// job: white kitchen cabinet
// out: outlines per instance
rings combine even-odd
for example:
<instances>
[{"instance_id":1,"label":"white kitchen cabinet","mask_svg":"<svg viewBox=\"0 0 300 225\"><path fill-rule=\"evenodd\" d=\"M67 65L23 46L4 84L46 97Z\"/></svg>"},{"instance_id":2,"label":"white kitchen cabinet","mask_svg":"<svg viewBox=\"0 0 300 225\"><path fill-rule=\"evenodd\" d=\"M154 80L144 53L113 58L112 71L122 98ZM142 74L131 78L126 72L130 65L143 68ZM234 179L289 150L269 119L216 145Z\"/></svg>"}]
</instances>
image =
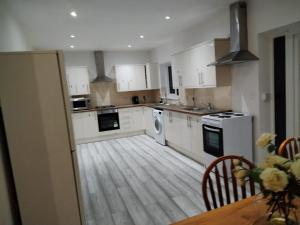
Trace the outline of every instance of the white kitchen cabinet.
<instances>
[{"instance_id":1,"label":"white kitchen cabinet","mask_svg":"<svg viewBox=\"0 0 300 225\"><path fill-rule=\"evenodd\" d=\"M115 66L115 67L117 86L117 91L119 92L132 91L142 90L146 90L146 66L144 65L119 65Z\"/></svg>"},{"instance_id":2,"label":"white kitchen cabinet","mask_svg":"<svg viewBox=\"0 0 300 225\"><path fill-rule=\"evenodd\" d=\"M170 145L174 145L175 149L178 148L177 150L190 157L198 161L203 162L203 143L202 130L201 117L188 114L169 111L165 111L165 127L166 139Z\"/></svg>"},{"instance_id":3,"label":"white kitchen cabinet","mask_svg":"<svg viewBox=\"0 0 300 225\"><path fill-rule=\"evenodd\" d=\"M201 117L199 116L190 116L191 137L191 151L192 157L196 159L196 160L203 161L204 154L203 141L202 126Z\"/></svg>"},{"instance_id":4,"label":"white kitchen cabinet","mask_svg":"<svg viewBox=\"0 0 300 225\"><path fill-rule=\"evenodd\" d=\"M173 88L176 89L177 89L182 86L183 69L184 61L184 55L182 54L177 54L172 57L172 76Z\"/></svg>"},{"instance_id":5,"label":"white kitchen cabinet","mask_svg":"<svg viewBox=\"0 0 300 225\"><path fill-rule=\"evenodd\" d=\"M86 139L95 137L99 136L98 121L97 116L97 112L95 111L90 111L88 112L83 112L73 113L72 116L73 128L74 132L75 140L82 139Z\"/></svg>"},{"instance_id":6,"label":"white kitchen cabinet","mask_svg":"<svg viewBox=\"0 0 300 225\"><path fill-rule=\"evenodd\" d=\"M131 132L140 131L144 129L143 118L143 108L141 107L131 107L133 108L129 108L119 109L119 113L120 127L121 133Z\"/></svg>"},{"instance_id":7,"label":"white kitchen cabinet","mask_svg":"<svg viewBox=\"0 0 300 225\"><path fill-rule=\"evenodd\" d=\"M231 86L231 78L230 67L226 65L222 66L206 66L209 64L229 52L229 43L228 39L216 39L211 41L205 42L179 53L172 56L172 66L174 69L174 75L173 79L178 80L178 86L181 86L185 88L203 88L223 86Z\"/></svg>"},{"instance_id":8,"label":"white kitchen cabinet","mask_svg":"<svg viewBox=\"0 0 300 225\"><path fill-rule=\"evenodd\" d=\"M73 96L74 95L89 95L90 93L90 85L89 78L88 67L82 66L76 66L72 67L67 67L66 70L67 81L68 85L69 95Z\"/></svg>"},{"instance_id":9,"label":"white kitchen cabinet","mask_svg":"<svg viewBox=\"0 0 300 225\"><path fill-rule=\"evenodd\" d=\"M147 134L151 136L152 137L154 137L154 131L155 133L154 127L153 112L153 108L148 107L144 107L144 116L143 114L144 122L144 126L146 133Z\"/></svg>"},{"instance_id":10,"label":"white kitchen cabinet","mask_svg":"<svg viewBox=\"0 0 300 225\"><path fill-rule=\"evenodd\" d=\"M147 89L158 89L160 88L159 75L159 64L157 63L147 63L146 65L146 69L147 85Z\"/></svg>"}]
</instances>

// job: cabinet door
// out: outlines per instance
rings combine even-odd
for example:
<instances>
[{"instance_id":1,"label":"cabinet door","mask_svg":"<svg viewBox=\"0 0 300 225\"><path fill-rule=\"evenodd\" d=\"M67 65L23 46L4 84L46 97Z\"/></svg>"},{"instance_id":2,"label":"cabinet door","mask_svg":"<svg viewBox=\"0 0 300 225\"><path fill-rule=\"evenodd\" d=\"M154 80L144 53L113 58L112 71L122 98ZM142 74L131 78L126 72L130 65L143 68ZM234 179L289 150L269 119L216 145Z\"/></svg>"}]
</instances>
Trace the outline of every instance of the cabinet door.
<instances>
[{"instance_id":1,"label":"cabinet door","mask_svg":"<svg viewBox=\"0 0 300 225\"><path fill-rule=\"evenodd\" d=\"M94 112L88 112L86 121L85 126L84 132L85 132L87 138L90 138L98 136L100 134L99 131L98 125L97 112L93 111Z\"/></svg>"},{"instance_id":2,"label":"cabinet door","mask_svg":"<svg viewBox=\"0 0 300 225\"><path fill-rule=\"evenodd\" d=\"M131 112L132 118L131 116L131 121L133 129L131 130L136 131L140 131L144 129L143 122L143 109L139 107L135 108L135 107L130 110Z\"/></svg>"},{"instance_id":3,"label":"cabinet door","mask_svg":"<svg viewBox=\"0 0 300 225\"><path fill-rule=\"evenodd\" d=\"M183 76L183 71L184 55L182 54L177 54L172 57L172 76L173 88L177 89L182 86Z\"/></svg>"},{"instance_id":4,"label":"cabinet door","mask_svg":"<svg viewBox=\"0 0 300 225\"><path fill-rule=\"evenodd\" d=\"M117 90L118 92L129 91L129 83L132 78L132 77L134 73L134 68L130 65L119 65L115 67L116 76L117 86Z\"/></svg>"},{"instance_id":5,"label":"cabinet door","mask_svg":"<svg viewBox=\"0 0 300 225\"><path fill-rule=\"evenodd\" d=\"M153 113L153 109L148 107L144 107L144 126L146 131L150 136L154 137L154 128Z\"/></svg>"},{"instance_id":6,"label":"cabinet door","mask_svg":"<svg viewBox=\"0 0 300 225\"><path fill-rule=\"evenodd\" d=\"M134 71L133 75L130 80L129 85L129 90L133 91L136 90L146 90L146 69L145 65L134 65L132 66Z\"/></svg>"},{"instance_id":7,"label":"cabinet door","mask_svg":"<svg viewBox=\"0 0 300 225\"><path fill-rule=\"evenodd\" d=\"M72 95L86 95L90 94L89 81L88 67L67 67L66 70L68 86L69 86L69 94Z\"/></svg>"},{"instance_id":8,"label":"cabinet door","mask_svg":"<svg viewBox=\"0 0 300 225\"><path fill-rule=\"evenodd\" d=\"M159 75L159 64L157 63L150 63L146 64L146 66L147 85L147 89L158 89L160 88Z\"/></svg>"},{"instance_id":9,"label":"cabinet door","mask_svg":"<svg viewBox=\"0 0 300 225\"><path fill-rule=\"evenodd\" d=\"M183 60L182 63L181 67L182 65L181 73L182 81L181 86L186 87L193 87L195 82L194 83L193 77L191 65L191 55L192 51L187 51L183 53L182 54L181 59Z\"/></svg>"},{"instance_id":10,"label":"cabinet door","mask_svg":"<svg viewBox=\"0 0 300 225\"><path fill-rule=\"evenodd\" d=\"M190 116L187 114L185 114L181 113L179 118L180 128L181 134L179 138L180 140L179 146L183 149L187 151L187 152L191 152L191 135L190 120Z\"/></svg>"},{"instance_id":11,"label":"cabinet door","mask_svg":"<svg viewBox=\"0 0 300 225\"><path fill-rule=\"evenodd\" d=\"M177 145L179 145L179 142L178 137L180 136L179 131L180 133L179 125L180 127L179 120L179 114L171 111L165 111L164 115L165 119L165 130L166 140L173 143Z\"/></svg>"},{"instance_id":12,"label":"cabinet door","mask_svg":"<svg viewBox=\"0 0 300 225\"><path fill-rule=\"evenodd\" d=\"M82 114L80 113L73 113L72 116L73 129L74 137L75 140L82 139L83 137L83 131Z\"/></svg>"},{"instance_id":13,"label":"cabinet door","mask_svg":"<svg viewBox=\"0 0 300 225\"><path fill-rule=\"evenodd\" d=\"M132 121L132 115L130 110L126 109L119 109L119 115L120 125L120 129L122 133L131 132L133 130Z\"/></svg>"},{"instance_id":14,"label":"cabinet door","mask_svg":"<svg viewBox=\"0 0 300 225\"><path fill-rule=\"evenodd\" d=\"M80 95L86 95L90 94L89 80L88 69L87 67L82 67L77 69L76 68L78 74L77 81L77 94Z\"/></svg>"},{"instance_id":15,"label":"cabinet door","mask_svg":"<svg viewBox=\"0 0 300 225\"><path fill-rule=\"evenodd\" d=\"M214 41L210 42L209 42L202 46L202 51L205 57L202 58L203 65L202 66L202 74L203 72L202 78L203 86L206 87L216 87L216 67L214 66L210 66L208 67L207 65L212 62L215 61L215 48Z\"/></svg>"},{"instance_id":16,"label":"cabinet door","mask_svg":"<svg viewBox=\"0 0 300 225\"><path fill-rule=\"evenodd\" d=\"M203 147L203 143L202 126L201 117L197 116L191 116L191 150L193 157L200 161L203 161L204 153Z\"/></svg>"}]
</instances>

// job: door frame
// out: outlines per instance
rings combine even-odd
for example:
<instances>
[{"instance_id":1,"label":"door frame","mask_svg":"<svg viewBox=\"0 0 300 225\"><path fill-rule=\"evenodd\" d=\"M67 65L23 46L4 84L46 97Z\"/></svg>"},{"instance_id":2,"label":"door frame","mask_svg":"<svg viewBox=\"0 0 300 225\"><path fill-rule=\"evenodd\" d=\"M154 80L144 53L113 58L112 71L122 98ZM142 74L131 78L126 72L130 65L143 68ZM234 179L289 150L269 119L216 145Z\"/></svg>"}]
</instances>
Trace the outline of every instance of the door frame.
<instances>
[{"instance_id":1,"label":"door frame","mask_svg":"<svg viewBox=\"0 0 300 225\"><path fill-rule=\"evenodd\" d=\"M274 92L274 56L273 41L275 37L285 36L286 46L286 116L287 120L286 129L286 133L287 137L292 136L300 136L300 114L299 116L300 108L300 86L300 70L299 65L300 57L300 53L295 54L295 50L297 47L300 48L300 30L294 23L292 25L270 31L260 34L261 47L265 50L269 51L269 54L263 56L260 60L264 62L260 66L260 76L266 75L263 73L267 73L267 79L269 79L269 88L264 87L260 88L261 97L261 101L269 101L269 108L270 114L269 123L269 127L261 127L261 130L264 131L268 130L274 133L275 131L275 114L274 109L275 105ZM294 122L290 123L288 121L289 117ZM268 93L262 93L266 91ZM292 83L295 85L290 85Z\"/></svg>"}]
</instances>

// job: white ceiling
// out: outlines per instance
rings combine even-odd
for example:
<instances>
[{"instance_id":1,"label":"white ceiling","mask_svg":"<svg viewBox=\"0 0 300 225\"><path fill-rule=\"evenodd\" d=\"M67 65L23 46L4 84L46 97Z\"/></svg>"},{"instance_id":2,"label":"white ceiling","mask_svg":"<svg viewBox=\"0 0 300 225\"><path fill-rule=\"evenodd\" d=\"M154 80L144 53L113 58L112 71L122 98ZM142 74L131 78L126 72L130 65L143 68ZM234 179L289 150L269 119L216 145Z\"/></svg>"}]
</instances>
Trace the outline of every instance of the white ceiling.
<instances>
[{"instance_id":1,"label":"white ceiling","mask_svg":"<svg viewBox=\"0 0 300 225\"><path fill-rule=\"evenodd\" d=\"M126 45L131 44L133 50L138 49L149 49L157 46L169 40L179 32L203 21L216 13L221 9L228 8L229 3L235 0L6 0L11 11L18 19L33 47L39 49L69 49L70 44L74 44L77 50L93 50L97 49L106 50L119 50L128 49ZM71 18L69 14L70 10L75 10L79 13L77 18ZM75 34L78 38L70 40L69 34ZM163 18L168 15L173 19L167 21ZM139 38L140 34L146 35L144 39Z\"/></svg>"}]
</instances>

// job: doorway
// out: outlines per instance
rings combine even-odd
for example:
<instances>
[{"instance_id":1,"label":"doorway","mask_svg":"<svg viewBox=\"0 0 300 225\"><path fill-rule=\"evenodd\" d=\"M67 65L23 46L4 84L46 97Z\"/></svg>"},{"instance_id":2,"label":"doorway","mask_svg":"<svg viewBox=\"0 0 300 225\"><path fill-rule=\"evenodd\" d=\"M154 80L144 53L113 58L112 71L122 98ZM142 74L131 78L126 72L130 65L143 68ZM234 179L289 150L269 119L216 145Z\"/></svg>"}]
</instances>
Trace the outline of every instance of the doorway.
<instances>
[{"instance_id":1,"label":"doorway","mask_svg":"<svg viewBox=\"0 0 300 225\"><path fill-rule=\"evenodd\" d=\"M286 139L286 47L285 36L280 37L274 38L273 43L273 49L274 71L274 110L275 128L275 132L277 135L274 143L278 146Z\"/></svg>"}]
</instances>

